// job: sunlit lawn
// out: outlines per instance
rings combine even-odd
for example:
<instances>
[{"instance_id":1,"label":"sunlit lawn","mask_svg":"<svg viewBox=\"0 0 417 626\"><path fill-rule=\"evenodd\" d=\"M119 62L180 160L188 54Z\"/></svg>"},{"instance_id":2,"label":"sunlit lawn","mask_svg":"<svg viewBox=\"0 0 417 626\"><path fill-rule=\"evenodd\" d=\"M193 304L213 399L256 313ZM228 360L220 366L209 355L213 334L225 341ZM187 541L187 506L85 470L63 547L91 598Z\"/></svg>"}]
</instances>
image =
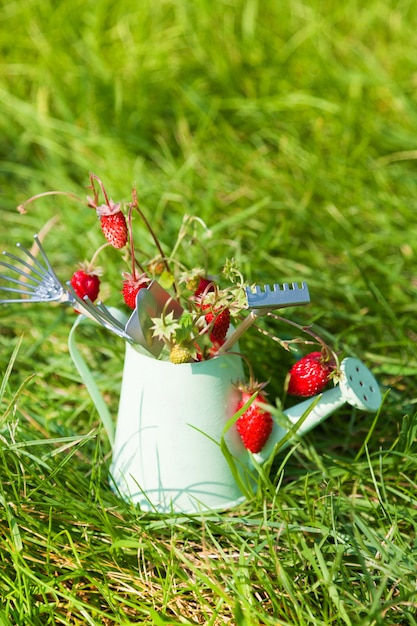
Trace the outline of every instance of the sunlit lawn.
<instances>
[{"instance_id":1,"label":"sunlit lawn","mask_svg":"<svg viewBox=\"0 0 417 626\"><path fill-rule=\"evenodd\" d=\"M185 213L201 217L214 233L208 250L213 274L221 271L225 258L234 256L248 280L259 283L307 281L313 302L306 308L291 311L291 320L314 327L341 355L360 357L379 379L385 402L377 415L343 407L297 445L278 456L254 498L233 510L197 517L144 513L111 493L107 475L111 450L92 402L70 359L66 340L75 316L71 308L37 305L1 306L0 471L1 535L0 624L109 624L366 625L417 624L416 545L416 269L417 7L412 1L291 2L146 0L140 3L7 1L1 11L0 138L1 248L13 252L16 241L30 247L33 235L48 225L44 243L62 281L68 280L78 262L90 256L102 241L94 211L66 196L50 196L28 205L26 215L15 208L31 196L50 190L66 191L84 200L90 170L103 177L113 199L128 200L132 186L137 187L141 205L168 249ZM112 414L116 415L123 360L123 341L91 326L82 331L91 366ZM285 376L295 357L252 328L240 343L261 381L270 378L270 400L281 399ZM111 306L120 306L118 253L108 252L103 288ZM271 320L268 331L284 337L290 330ZM143 252L154 254L152 239L143 233Z\"/></svg>"}]
</instances>

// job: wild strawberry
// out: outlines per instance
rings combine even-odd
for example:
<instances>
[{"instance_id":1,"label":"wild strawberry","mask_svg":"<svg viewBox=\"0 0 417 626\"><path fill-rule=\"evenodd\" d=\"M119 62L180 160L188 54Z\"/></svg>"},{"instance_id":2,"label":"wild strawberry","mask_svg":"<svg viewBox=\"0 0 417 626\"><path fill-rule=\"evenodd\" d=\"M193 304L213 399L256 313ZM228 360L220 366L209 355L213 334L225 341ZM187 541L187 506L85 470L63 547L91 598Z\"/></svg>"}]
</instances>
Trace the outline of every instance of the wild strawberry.
<instances>
[{"instance_id":1,"label":"wild strawberry","mask_svg":"<svg viewBox=\"0 0 417 626\"><path fill-rule=\"evenodd\" d=\"M174 344L170 351L169 358L170 361L175 364L181 364L189 362L193 360L191 352L189 348L183 345L179 344Z\"/></svg>"},{"instance_id":2,"label":"wild strawberry","mask_svg":"<svg viewBox=\"0 0 417 626\"><path fill-rule=\"evenodd\" d=\"M334 363L328 362L322 352L316 351L308 354L303 357L293 365L289 372L288 393L292 395L304 397L309 397L321 392L330 380L330 376L335 368Z\"/></svg>"},{"instance_id":3,"label":"wild strawberry","mask_svg":"<svg viewBox=\"0 0 417 626\"><path fill-rule=\"evenodd\" d=\"M201 278L197 275L192 275L192 274L188 276L181 282L185 282L185 285L187 289L195 294L197 290L200 283Z\"/></svg>"},{"instance_id":4,"label":"wild strawberry","mask_svg":"<svg viewBox=\"0 0 417 626\"><path fill-rule=\"evenodd\" d=\"M75 292L81 299L87 296L93 302L97 299L100 286L100 280L98 275L93 270L89 269L87 265L84 265L72 275L70 282Z\"/></svg>"},{"instance_id":5,"label":"wild strawberry","mask_svg":"<svg viewBox=\"0 0 417 626\"><path fill-rule=\"evenodd\" d=\"M266 443L271 433L273 426L273 420L271 414L260 406L261 403L265 403L265 396L258 391L258 394L246 410L238 419L236 423L236 427L239 434L245 447L253 453L259 453ZM260 385L254 385L249 388L245 387L241 388L242 394L235 411L240 410L248 401L256 390L263 387Z\"/></svg>"},{"instance_id":6,"label":"wild strawberry","mask_svg":"<svg viewBox=\"0 0 417 626\"><path fill-rule=\"evenodd\" d=\"M194 293L194 297L197 298L203 294L204 292L208 293L214 291L215 287L214 286L214 282L208 278L204 278L200 277Z\"/></svg>"},{"instance_id":7,"label":"wild strawberry","mask_svg":"<svg viewBox=\"0 0 417 626\"><path fill-rule=\"evenodd\" d=\"M210 340L214 343L223 343L230 325L230 310L227 308L222 308L216 311L210 304L203 304L202 311L206 310L205 319L208 325L211 325L210 334Z\"/></svg>"},{"instance_id":8,"label":"wild strawberry","mask_svg":"<svg viewBox=\"0 0 417 626\"><path fill-rule=\"evenodd\" d=\"M118 249L122 248L126 245L128 238L128 232L126 219L120 208L122 204L118 203L114 203L112 200L108 200L108 204L104 204L99 206L95 206L96 210L97 214L100 219L102 231L107 240L113 247ZM94 206L91 202L93 202L90 200L90 206Z\"/></svg>"},{"instance_id":9,"label":"wild strawberry","mask_svg":"<svg viewBox=\"0 0 417 626\"><path fill-rule=\"evenodd\" d=\"M101 217L101 225L102 231L107 240L114 248L119 249L124 247L127 242L127 227L125 217L121 211L120 211L112 215L106 215Z\"/></svg>"},{"instance_id":10,"label":"wild strawberry","mask_svg":"<svg viewBox=\"0 0 417 626\"><path fill-rule=\"evenodd\" d=\"M124 273L124 278L122 290L123 297L126 304L129 307L133 310L136 306L136 296L140 289L144 288L148 284L150 280L145 273L138 276L133 276L132 274Z\"/></svg>"},{"instance_id":11,"label":"wild strawberry","mask_svg":"<svg viewBox=\"0 0 417 626\"><path fill-rule=\"evenodd\" d=\"M147 265L147 269L151 275L158 276L160 276L163 272L166 269L164 260L159 257L156 257L156 258L150 261Z\"/></svg>"}]
</instances>

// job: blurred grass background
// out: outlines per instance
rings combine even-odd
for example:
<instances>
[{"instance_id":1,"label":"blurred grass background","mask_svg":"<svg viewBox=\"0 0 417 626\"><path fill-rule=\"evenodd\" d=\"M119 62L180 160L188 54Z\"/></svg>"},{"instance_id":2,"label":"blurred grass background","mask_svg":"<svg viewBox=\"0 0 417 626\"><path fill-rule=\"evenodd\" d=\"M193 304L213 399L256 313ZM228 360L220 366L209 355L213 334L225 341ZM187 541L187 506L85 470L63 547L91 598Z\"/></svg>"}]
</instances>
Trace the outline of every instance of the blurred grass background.
<instances>
[{"instance_id":1,"label":"blurred grass background","mask_svg":"<svg viewBox=\"0 0 417 626\"><path fill-rule=\"evenodd\" d=\"M1 307L0 365L5 373L14 348L23 336L19 353L4 389L3 497L9 528L21 528L19 549L5 534L1 553L6 569L0 605L5 623L156 623L167 614L168 623L307 624L414 624L415 582L407 560L415 537L415 478L416 312L417 5L410 0L345 1L179 0L99 1L5 0L0 16L0 245L11 252L16 240L25 245L54 216L59 216L44 243L62 281L69 278L77 262L89 257L102 241L94 213L65 197L43 198L21 215L15 208L32 195L50 190L68 191L84 198L90 170L101 176L112 198L128 200L132 184L137 186L140 201L166 246L172 243L184 212L203 217L217 239L210 252L215 273L231 250L249 280L260 283L307 280L313 304L294 313L301 323L315 323L338 351L363 358L389 392L379 420L344 409L309 437L291 461L277 504L270 513L266 494L258 519L260 500L244 513L254 516L269 555L258 569L253 565L260 543L251 547L246 585L231 554L249 542L246 526L234 533L222 518L212 521L230 549L208 537L211 550L219 550L226 571L218 566L196 579L193 600L179 592L188 579L172 552L173 525L160 521L158 539L153 534L154 522L118 502L108 493L101 458L109 453L106 441L95 437L74 444L72 457L52 452L60 437L84 435L97 426L97 417L68 357L66 341L73 313L51 307ZM373 561L371 569L357 537L345 540L355 558L340 565L340 552L328 546L328 559L339 564L328 580L301 535L283 540L283 555L294 566L296 552L307 575L301 580L276 568L271 530L278 519L326 534L327 502L313 512L310 498L333 493L344 513L332 526L345 528L359 514L361 532L392 567L392 575ZM124 346L99 332L87 336L92 362L112 410L116 410ZM253 332L243 342L261 379L272 376L272 391L279 395L291 357ZM38 438L50 439L49 452L21 457L13 444ZM144 544L158 566L152 570L137 568L137 533L150 533ZM191 522L178 527L176 541L191 542L198 554L201 528ZM117 254L109 253L105 281L118 281ZM72 540L71 567L45 555L67 549ZM386 536L399 540L397 558L382 550ZM263 570L267 601L249 580ZM101 553L98 536L113 547L114 563ZM358 488L364 499L364 510L350 509ZM84 551L78 529L83 523L91 551ZM172 585L161 569L171 553ZM355 458L366 439L371 456ZM151 584L153 600L138 590ZM122 583L135 571L130 592ZM33 372L17 400L13 395ZM283 474L270 477L275 490ZM379 480L393 483L387 493ZM223 576L235 582L223 589ZM151 242L144 238L144 251L151 250ZM105 589L97 583L104 570ZM109 304L118 304L114 288ZM99 512L91 513L90 498Z\"/></svg>"}]
</instances>

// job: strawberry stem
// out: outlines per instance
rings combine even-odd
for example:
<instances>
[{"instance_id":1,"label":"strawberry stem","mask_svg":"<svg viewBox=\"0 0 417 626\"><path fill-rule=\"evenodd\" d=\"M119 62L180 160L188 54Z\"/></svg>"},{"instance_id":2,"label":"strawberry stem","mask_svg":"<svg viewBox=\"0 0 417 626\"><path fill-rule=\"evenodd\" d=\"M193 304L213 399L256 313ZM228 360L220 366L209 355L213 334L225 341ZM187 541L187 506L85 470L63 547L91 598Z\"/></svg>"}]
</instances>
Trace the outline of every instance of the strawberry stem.
<instances>
[{"instance_id":1,"label":"strawberry stem","mask_svg":"<svg viewBox=\"0 0 417 626\"><path fill-rule=\"evenodd\" d=\"M236 381L232 384L236 389L240 389L242 391L246 391L251 395L257 393L253 400L254 401L259 394L268 384L270 380L260 383L255 379L252 365L249 359L243 354L238 352L231 351L227 353L229 354L238 356L243 359L247 366L249 371L249 382L245 383L244 381ZM265 397L269 394L263 390L264 397L260 399L265 403Z\"/></svg>"},{"instance_id":2,"label":"strawberry stem","mask_svg":"<svg viewBox=\"0 0 417 626\"><path fill-rule=\"evenodd\" d=\"M107 242L103 244L95 251L89 263L89 267L93 267L98 256L101 251L105 248L110 246L111 245Z\"/></svg>"},{"instance_id":3,"label":"strawberry stem","mask_svg":"<svg viewBox=\"0 0 417 626\"><path fill-rule=\"evenodd\" d=\"M204 230L206 234L210 234L210 231L205 223L202 219L197 216L190 216L189 214L185 214L179 231L177 237L177 238L170 255L171 258L175 257L176 254L180 246L187 235L189 226L194 222L197 222ZM191 239L193 241L197 240L199 244L206 259L206 267L207 265L207 253L206 249L202 246L200 238L197 239L196 236L192 236Z\"/></svg>"},{"instance_id":4,"label":"strawberry stem","mask_svg":"<svg viewBox=\"0 0 417 626\"><path fill-rule=\"evenodd\" d=\"M98 199L98 194L95 189L94 181L95 179L98 183L101 189L106 205L110 207L110 202L107 193L101 180L98 176L93 173L90 173L90 179L95 198L95 202L97 205Z\"/></svg>"},{"instance_id":5,"label":"strawberry stem","mask_svg":"<svg viewBox=\"0 0 417 626\"><path fill-rule=\"evenodd\" d=\"M167 260L160 243L150 223L141 209L140 209L137 197L137 193L136 189L132 189L132 202L128 204L129 208L132 209L134 208L138 213L144 223L154 242L160 254L163 263L167 272L170 273L170 269ZM173 285L176 296L178 292L175 281Z\"/></svg>"},{"instance_id":6,"label":"strawberry stem","mask_svg":"<svg viewBox=\"0 0 417 626\"><path fill-rule=\"evenodd\" d=\"M135 257L134 243L132 225L132 208L133 207L129 206L128 217L128 226L130 245L130 251L132 266L132 276L133 280L137 280L136 264L138 263ZM141 266L138 264L138 267L143 271Z\"/></svg>"},{"instance_id":7,"label":"strawberry stem","mask_svg":"<svg viewBox=\"0 0 417 626\"><path fill-rule=\"evenodd\" d=\"M318 342L314 341L311 341L300 338L288 339L284 340L265 329L254 323L254 326L260 333L269 338L273 341L279 344L284 350L289 351L290 349L290 345L295 344L314 345Z\"/></svg>"},{"instance_id":8,"label":"strawberry stem","mask_svg":"<svg viewBox=\"0 0 417 626\"><path fill-rule=\"evenodd\" d=\"M70 192L58 191L50 191L46 192L40 193L33 196L18 206L17 209L21 214L27 213L25 207L29 204L35 201L40 198L47 196L54 195L63 195L75 200L79 202L84 202L79 197L74 194Z\"/></svg>"},{"instance_id":9,"label":"strawberry stem","mask_svg":"<svg viewBox=\"0 0 417 626\"><path fill-rule=\"evenodd\" d=\"M286 323L298 329L314 338L317 343L321 346L324 357L326 361L331 361L333 358L337 371L339 368L339 360L337 355L319 335L313 331L308 327L299 325L299 324L288 319L277 315L271 312L268 312L267 315L278 321Z\"/></svg>"},{"instance_id":10,"label":"strawberry stem","mask_svg":"<svg viewBox=\"0 0 417 626\"><path fill-rule=\"evenodd\" d=\"M248 369L249 373L249 389L253 389L256 384L256 380L254 376L254 374L253 367L251 362L246 355L243 354L239 352L232 351L228 351L227 354L229 355L233 355L238 356L243 359ZM218 355L221 356L223 355Z\"/></svg>"},{"instance_id":11,"label":"strawberry stem","mask_svg":"<svg viewBox=\"0 0 417 626\"><path fill-rule=\"evenodd\" d=\"M148 220L139 206L136 189L132 189L132 198L133 200L128 206L133 209L134 208L138 213L145 225L151 235L158 250L161 256L163 262L168 273L170 270L163 251L159 241L155 233Z\"/></svg>"}]
</instances>

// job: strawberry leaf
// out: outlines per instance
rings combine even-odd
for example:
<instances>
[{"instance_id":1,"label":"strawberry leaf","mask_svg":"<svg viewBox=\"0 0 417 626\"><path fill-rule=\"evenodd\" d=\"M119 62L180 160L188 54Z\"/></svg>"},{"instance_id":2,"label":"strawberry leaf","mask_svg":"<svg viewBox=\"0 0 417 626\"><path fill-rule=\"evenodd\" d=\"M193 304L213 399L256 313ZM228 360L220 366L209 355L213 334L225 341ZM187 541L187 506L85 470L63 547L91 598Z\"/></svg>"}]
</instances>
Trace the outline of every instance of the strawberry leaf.
<instances>
[{"instance_id":1,"label":"strawberry leaf","mask_svg":"<svg viewBox=\"0 0 417 626\"><path fill-rule=\"evenodd\" d=\"M153 336L166 341L171 342L176 335L176 332L180 327L179 321L173 318L174 312L172 311L166 315L159 317L152 318L153 326L150 328L153 332Z\"/></svg>"},{"instance_id":2,"label":"strawberry leaf","mask_svg":"<svg viewBox=\"0 0 417 626\"><path fill-rule=\"evenodd\" d=\"M184 312L181 316L177 322L177 326L175 330L175 338L178 343L186 343L191 340L193 336L194 324L194 318L192 314L188 312Z\"/></svg>"}]
</instances>

